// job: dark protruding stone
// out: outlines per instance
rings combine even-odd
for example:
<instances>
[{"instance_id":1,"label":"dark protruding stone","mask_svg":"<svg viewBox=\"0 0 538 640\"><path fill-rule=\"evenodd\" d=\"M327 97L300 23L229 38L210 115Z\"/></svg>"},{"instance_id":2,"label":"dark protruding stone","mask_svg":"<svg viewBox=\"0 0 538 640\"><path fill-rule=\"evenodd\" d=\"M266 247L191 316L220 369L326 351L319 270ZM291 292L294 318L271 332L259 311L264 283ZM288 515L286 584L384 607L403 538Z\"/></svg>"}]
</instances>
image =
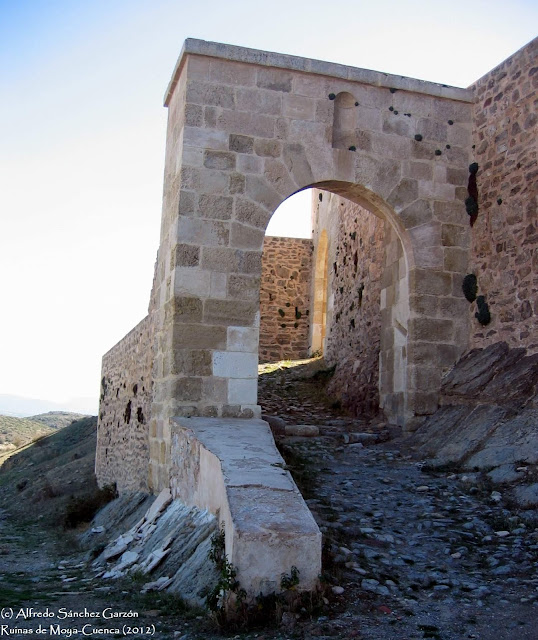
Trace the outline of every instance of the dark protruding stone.
<instances>
[{"instance_id":1,"label":"dark protruding stone","mask_svg":"<svg viewBox=\"0 0 538 640\"><path fill-rule=\"evenodd\" d=\"M462 288L465 298L471 303L476 300L478 288L477 279L474 274L469 274L464 277L462 284Z\"/></svg>"},{"instance_id":2,"label":"dark protruding stone","mask_svg":"<svg viewBox=\"0 0 538 640\"><path fill-rule=\"evenodd\" d=\"M466 197L465 204L466 210L469 216L475 216L478 212L478 205L475 199L471 196L470 195L467 199Z\"/></svg>"},{"instance_id":3,"label":"dark protruding stone","mask_svg":"<svg viewBox=\"0 0 538 640\"><path fill-rule=\"evenodd\" d=\"M476 300L478 310L475 314L475 316L481 325L486 326L491 322L491 316L488 305L486 301L484 296L478 296Z\"/></svg>"}]
</instances>

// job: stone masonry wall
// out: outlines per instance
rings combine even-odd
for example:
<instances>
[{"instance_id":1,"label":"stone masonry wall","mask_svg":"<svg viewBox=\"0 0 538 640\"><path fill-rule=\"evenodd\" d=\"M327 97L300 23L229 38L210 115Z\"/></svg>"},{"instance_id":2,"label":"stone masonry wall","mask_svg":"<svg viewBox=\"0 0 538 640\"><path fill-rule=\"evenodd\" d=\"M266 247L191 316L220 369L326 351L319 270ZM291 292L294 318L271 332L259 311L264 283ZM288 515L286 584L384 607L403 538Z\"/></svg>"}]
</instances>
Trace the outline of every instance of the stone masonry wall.
<instances>
[{"instance_id":1,"label":"stone masonry wall","mask_svg":"<svg viewBox=\"0 0 538 640\"><path fill-rule=\"evenodd\" d=\"M286 359L299 359L308 357L309 337L309 297L312 267L312 241L308 239L266 236L263 247L262 262L262 272L260 292L260 330L259 353L260 362L273 362Z\"/></svg>"},{"instance_id":2,"label":"stone masonry wall","mask_svg":"<svg viewBox=\"0 0 538 640\"><path fill-rule=\"evenodd\" d=\"M471 347L481 347L502 340L513 346L525 346L531 354L538 351L538 224L537 215L538 171L537 158L538 66L537 61L538 39L535 39L471 86L476 95L473 133L474 155L479 167L477 178L479 212L472 231L471 269L478 279L478 294L485 296L491 315L491 323L483 327L475 317L476 303L470 304L471 324Z\"/></svg>"},{"instance_id":3,"label":"stone masonry wall","mask_svg":"<svg viewBox=\"0 0 538 640\"><path fill-rule=\"evenodd\" d=\"M153 333L151 316L147 316L128 335L103 356L100 407L97 438L96 473L100 486L115 483L120 492L130 491L148 490L149 447L148 428L151 410L152 392Z\"/></svg>"},{"instance_id":4,"label":"stone masonry wall","mask_svg":"<svg viewBox=\"0 0 538 640\"><path fill-rule=\"evenodd\" d=\"M325 358L329 365L337 364L336 371L329 388L341 399L343 405L358 415L377 412L379 404L378 380L379 374L380 326L380 304L381 278L383 269L385 225L383 221L360 206L325 191L321 205L328 208L327 216L339 218L338 236L331 241L335 244L334 259L328 266L331 284L329 298L333 300L327 331Z\"/></svg>"}]
</instances>

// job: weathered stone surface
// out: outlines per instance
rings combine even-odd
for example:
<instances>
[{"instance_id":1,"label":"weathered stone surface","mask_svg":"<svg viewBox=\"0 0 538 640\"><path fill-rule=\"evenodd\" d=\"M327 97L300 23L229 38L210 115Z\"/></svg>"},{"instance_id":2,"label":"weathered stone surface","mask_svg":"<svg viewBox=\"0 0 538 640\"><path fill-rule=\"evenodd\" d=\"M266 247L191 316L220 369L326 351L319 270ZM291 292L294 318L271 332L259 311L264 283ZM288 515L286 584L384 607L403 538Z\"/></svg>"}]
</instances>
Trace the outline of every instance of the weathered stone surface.
<instances>
[{"instance_id":1,"label":"weathered stone surface","mask_svg":"<svg viewBox=\"0 0 538 640\"><path fill-rule=\"evenodd\" d=\"M186 506L176 499L172 501L170 492L167 488L156 498L146 497L154 503L134 525L128 515L131 511L139 514L141 505L137 494L127 494L110 504L97 518L108 532L106 538L110 540L113 530L121 528L124 533L111 541L92 566L106 570L102 574L102 579L117 579L129 573L143 573L154 578L144 586L143 591L165 589L180 594L183 599L192 605L200 606L205 604L205 595L218 581L217 570L208 556L211 545L211 538L218 528L216 518L206 511Z\"/></svg>"},{"instance_id":2,"label":"weathered stone surface","mask_svg":"<svg viewBox=\"0 0 538 640\"><path fill-rule=\"evenodd\" d=\"M310 590L316 585L321 567L321 534L275 447L269 426L261 420L248 420L189 418L177 418L173 420L171 484L173 495L185 502L219 515L224 524L227 557L237 570L237 578L251 599L259 593L266 594L279 590L281 574L288 572L291 566L297 567L301 575L300 590Z\"/></svg>"},{"instance_id":3,"label":"weathered stone surface","mask_svg":"<svg viewBox=\"0 0 538 640\"><path fill-rule=\"evenodd\" d=\"M273 362L286 359L298 359L307 357L309 344L310 314L309 315L312 260L312 241L307 239L274 237L266 236L263 249L261 285L259 289L260 313L260 333L259 350L260 362Z\"/></svg>"},{"instance_id":4,"label":"weathered stone surface","mask_svg":"<svg viewBox=\"0 0 538 640\"><path fill-rule=\"evenodd\" d=\"M464 356L457 366L443 380L441 392L443 402L478 402L518 406L523 406L535 396L538 383L538 354L527 356L524 348L509 349L506 343L501 342L482 349L473 350Z\"/></svg>"},{"instance_id":5,"label":"weathered stone surface","mask_svg":"<svg viewBox=\"0 0 538 640\"><path fill-rule=\"evenodd\" d=\"M538 351L538 306L536 302L538 294L537 268L538 228L537 220L538 182L536 178L536 59L538 48L538 39L534 40L469 87L476 96L473 117L473 158L479 165L477 179L479 211L472 232L471 270L478 278L480 295L485 295L491 311L491 322L485 328L475 320L476 304L470 305L469 313L472 329L472 346L481 347L503 340L512 347L525 346L530 353ZM526 313L521 310L522 302L527 302L530 308Z\"/></svg>"},{"instance_id":6,"label":"weathered stone surface","mask_svg":"<svg viewBox=\"0 0 538 640\"><path fill-rule=\"evenodd\" d=\"M410 439L419 454L426 457L434 468L450 467L486 472L492 482L503 484L522 484L512 491L514 498L524 506L532 505L534 490L527 486L533 475L526 476L528 469L535 469L538 464L538 411L535 400L537 395L538 373L536 354L525 357L525 349L510 349L506 343L497 343L483 349L475 349L466 354L446 376L442 385L442 407L422 424Z\"/></svg>"}]
</instances>

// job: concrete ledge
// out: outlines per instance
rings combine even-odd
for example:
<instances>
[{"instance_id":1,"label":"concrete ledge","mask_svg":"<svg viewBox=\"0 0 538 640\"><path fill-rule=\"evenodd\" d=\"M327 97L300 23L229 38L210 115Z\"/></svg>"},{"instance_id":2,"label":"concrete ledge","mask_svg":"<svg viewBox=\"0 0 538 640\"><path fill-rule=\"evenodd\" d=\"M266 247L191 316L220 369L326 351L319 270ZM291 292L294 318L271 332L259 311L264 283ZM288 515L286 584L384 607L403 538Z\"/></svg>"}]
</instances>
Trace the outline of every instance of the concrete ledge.
<instances>
[{"instance_id":1,"label":"concrete ledge","mask_svg":"<svg viewBox=\"0 0 538 640\"><path fill-rule=\"evenodd\" d=\"M227 558L236 568L238 581L251 597L280 591L280 580L283 573L289 574L292 566L298 567L300 582L298 589L311 590L316 586L321 569L321 533L288 471L284 469L284 462L276 448L269 426L266 421L216 418L187 418L177 417L171 419L171 461L170 484L173 497L188 505L196 506L214 513L225 528Z\"/></svg>"},{"instance_id":2,"label":"concrete ledge","mask_svg":"<svg viewBox=\"0 0 538 640\"><path fill-rule=\"evenodd\" d=\"M467 102L473 102L473 94L470 90L412 78L401 76L329 62L226 44L189 38L185 40L182 50L173 72L172 77L165 94L164 106L168 106L171 96L179 78L187 54L193 54L271 67L321 75L382 87L392 88L426 94L434 96Z\"/></svg>"}]
</instances>

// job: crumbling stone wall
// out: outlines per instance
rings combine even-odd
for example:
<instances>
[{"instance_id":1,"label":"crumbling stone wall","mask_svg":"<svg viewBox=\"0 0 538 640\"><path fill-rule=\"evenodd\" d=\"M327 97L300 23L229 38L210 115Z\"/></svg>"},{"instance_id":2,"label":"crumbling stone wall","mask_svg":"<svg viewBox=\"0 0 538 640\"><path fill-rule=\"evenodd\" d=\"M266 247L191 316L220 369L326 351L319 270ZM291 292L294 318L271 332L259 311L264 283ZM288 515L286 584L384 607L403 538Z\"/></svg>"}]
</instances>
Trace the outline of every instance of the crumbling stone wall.
<instances>
[{"instance_id":1,"label":"crumbling stone wall","mask_svg":"<svg viewBox=\"0 0 538 640\"><path fill-rule=\"evenodd\" d=\"M474 156L479 165L477 176L479 214L472 230L471 269L478 279L478 294L485 296L491 314L491 322L483 327L475 318L476 302L470 305L472 347L483 347L500 340L506 341L510 346L525 346L530 353L538 351L538 237L537 202L538 167L537 162L537 104L538 70L537 61L538 39L535 39L471 86L476 95L473 132Z\"/></svg>"},{"instance_id":2,"label":"crumbling stone wall","mask_svg":"<svg viewBox=\"0 0 538 640\"><path fill-rule=\"evenodd\" d=\"M96 467L96 475L101 486L115 483L119 491L127 491L148 490L149 446L148 429L152 398L153 332L151 316L147 316L128 334L103 357L100 404L97 438Z\"/></svg>"},{"instance_id":3,"label":"crumbling stone wall","mask_svg":"<svg viewBox=\"0 0 538 640\"><path fill-rule=\"evenodd\" d=\"M358 205L344 198L326 192L321 194L320 208L327 208L323 216L339 220L337 236L331 239L330 257L332 261L328 264L330 308L324 357L329 365L337 365L330 386L330 391L340 398L344 406L358 415L377 413L379 405L378 381L379 377L381 277L383 271L385 224L382 220Z\"/></svg>"},{"instance_id":4,"label":"crumbling stone wall","mask_svg":"<svg viewBox=\"0 0 538 640\"><path fill-rule=\"evenodd\" d=\"M260 330L259 353L260 362L272 362L287 359L299 359L308 357L309 335L309 298L312 269L312 241L307 239L265 236L262 258L262 271L260 291Z\"/></svg>"}]
</instances>

